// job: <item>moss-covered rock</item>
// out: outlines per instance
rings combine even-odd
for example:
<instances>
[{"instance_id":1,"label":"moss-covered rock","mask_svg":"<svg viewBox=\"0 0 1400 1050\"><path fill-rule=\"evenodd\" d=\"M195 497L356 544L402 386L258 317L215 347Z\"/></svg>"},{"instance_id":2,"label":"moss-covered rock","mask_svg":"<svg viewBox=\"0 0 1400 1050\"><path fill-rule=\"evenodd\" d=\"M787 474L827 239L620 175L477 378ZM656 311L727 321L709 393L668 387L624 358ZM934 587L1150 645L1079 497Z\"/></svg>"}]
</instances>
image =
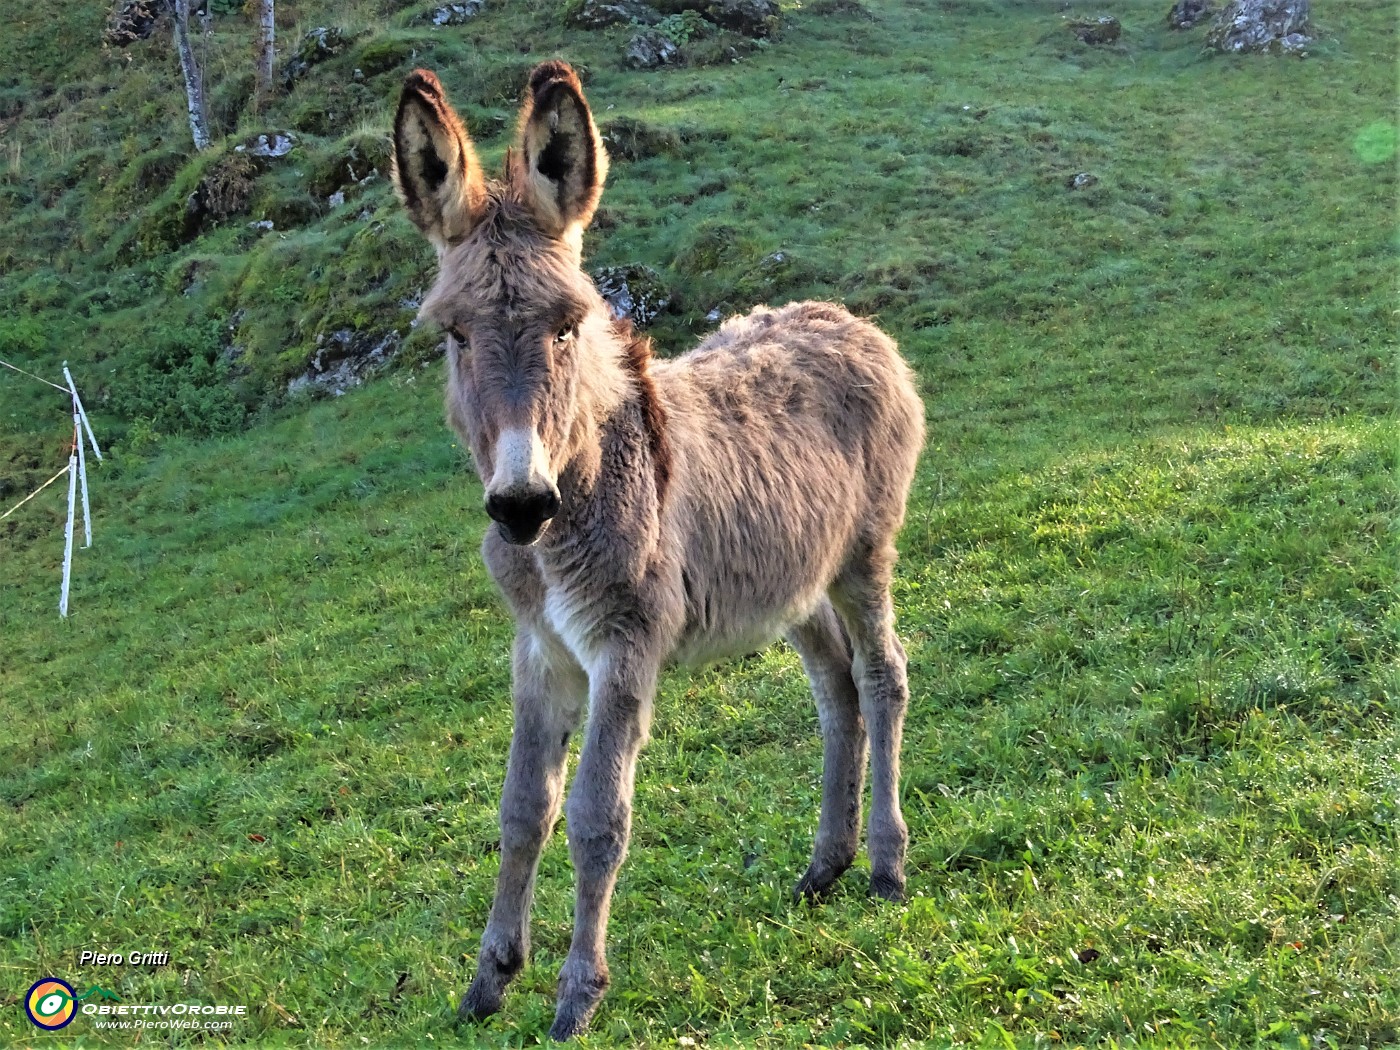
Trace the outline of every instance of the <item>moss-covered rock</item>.
<instances>
[{"instance_id":1,"label":"moss-covered rock","mask_svg":"<svg viewBox=\"0 0 1400 1050\"><path fill-rule=\"evenodd\" d=\"M291 84L305 76L313 67L344 52L354 40L353 36L335 26L321 26L308 31L304 36L295 53L285 66L283 74L286 83Z\"/></svg>"},{"instance_id":2,"label":"moss-covered rock","mask_svg":"<svg viewBox=\"0 0 1400 1050\"><path fill-rule=\"evenodd\" d=\"M662 15L654 6L641 0L582 0L581 3L569 5L565 13L566 21L575 27L593 30L603 29L611 26L635 24L645 26L655 25L662 20Z\"/></svg>"},{"instance_id":3,"label":"moss-covered rock","mask_svg":"<svg viewBox=\"0 0 1400 1050\"><path fill-rule=\"evenodd\" d=\"M681 151L684 139L675 129L653 125L635 118L623 116L604 123L599 130L610 157L628 160L639 160L662 155L675 155Z\"/></svg>"},{"instance_id":4,"label":"moss-covered rock","mask_svg":"<svg viewBox=\"0 0 1400 1050\"><path fill-rule=\"evenodd\" d=\"M306 178L306 187L317 197L328 197L351 186L358 186L374 178L388 175L392 157L392 150L387 137L370 133L355 133L341 139L311 162Z\"/></svg>"},{"instance_id":5,"label":"moss-covered rock","mask_svg":"<svg viewBox=\"0 0 1400 1050\"><path fill-rule=\"evenodd\" d=\"M366 43L360 50L355 59L356 66L367 77L374 77L391 71L409 62L414 52L414 46L410 41L392 37L380 37Z\"/></svg>"},{"instance_id":6,"label":"moss-covered rock","mask_svg":"<svg viewBox=\"0 0 1400 1050\"><path fill-rule=\"evenodd\" d=\"M629 68L637 70L658 68L664 66L680 64L681 52L677 44L663 32L656 28L648 28L634 35L628 42L624 50L623 57L624 64Z\"/></svg>"},{"instance_id":7,"label":"moss-covered rock","mask_svg":"<svg viewBox=\"0 0 1400 1050\"><path fill-rule=\"evenodd\" d=\"M651 267L639 264L598 268L592 274L600 294L608 304L614 318L629 320L639 328L647 327L671 305L672 295L659 273Z\"/></svg>"},{"instance_id":8,"label":"moss-covered rock","mask_svg":"<svg viewBox=\"0 0 1400 1050\"><path fill-rule=\"evenodd\" d=\"M1072 20L1066 24L1070 32L1083 43L1093 46L1099 46L1115 43L1121 35L1122 27L1118 19L1110 15L1103 15L1092 18Z\"/></svg>"}]
</instances>

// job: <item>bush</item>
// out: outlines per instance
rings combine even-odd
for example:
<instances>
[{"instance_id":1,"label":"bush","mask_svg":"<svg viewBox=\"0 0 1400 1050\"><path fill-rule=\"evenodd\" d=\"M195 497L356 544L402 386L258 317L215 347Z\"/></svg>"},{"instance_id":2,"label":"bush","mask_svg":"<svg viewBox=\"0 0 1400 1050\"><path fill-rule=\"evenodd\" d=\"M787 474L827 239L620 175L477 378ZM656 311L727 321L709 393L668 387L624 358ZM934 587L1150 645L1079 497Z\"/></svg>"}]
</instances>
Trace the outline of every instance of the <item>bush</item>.
<instances>
[{"instance_id":1,"label":"bush","mask_svg":"<svg viewBox=\"0 0 1400 1050\"><path fill-rule=\"evenodd\" d=\"M216 319L203 319L179 325L159 324L124 347L117 361L107 406L110 411L128 419L144 419L156 432L206 435L230 432L242 426L248 414L247 407L240 403L229 384L230 363L222 353L222 323Z\"/></svg>"}]
</instances>

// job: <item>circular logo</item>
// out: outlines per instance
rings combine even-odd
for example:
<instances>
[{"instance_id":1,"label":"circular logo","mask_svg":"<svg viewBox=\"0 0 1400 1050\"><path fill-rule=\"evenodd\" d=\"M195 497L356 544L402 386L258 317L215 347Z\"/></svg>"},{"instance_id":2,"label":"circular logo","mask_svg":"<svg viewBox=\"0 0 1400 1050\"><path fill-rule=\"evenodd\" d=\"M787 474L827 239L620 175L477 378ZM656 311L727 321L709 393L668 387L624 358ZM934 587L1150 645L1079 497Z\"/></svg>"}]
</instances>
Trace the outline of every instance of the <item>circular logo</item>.
<instances>
[{"instance_id":1,"label":"circular logo","mask_svg":"<svg viewBox=\"0 0 1400 1050\"><path fill-rule=\"evenodd\" d=\"M37 1026L46 1030L56 1030L65 1027L72 1021L76 1011L76 993L70 984L57 978L47 977L35 983L25 997L25 1009L30 1020Z\"/></svg>"}]
</instances>

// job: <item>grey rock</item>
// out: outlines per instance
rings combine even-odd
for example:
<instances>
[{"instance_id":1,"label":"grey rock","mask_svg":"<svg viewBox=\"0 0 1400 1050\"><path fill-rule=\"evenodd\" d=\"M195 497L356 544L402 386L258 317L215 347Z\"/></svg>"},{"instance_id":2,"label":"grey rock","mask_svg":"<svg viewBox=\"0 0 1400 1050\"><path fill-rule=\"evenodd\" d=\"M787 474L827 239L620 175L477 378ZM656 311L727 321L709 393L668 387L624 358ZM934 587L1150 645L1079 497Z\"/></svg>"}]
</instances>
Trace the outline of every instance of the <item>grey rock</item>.
<instances>
[{"instance_id":1,"label":"grey rock","mask_svg":"<svg viewBox=\"0 0 1400 1050\"><path fill-rule=\"evenodd\" d=\"M631 117L623 116L607 122L600 127L600 134L612 159L638 160L661 155L674 155L680 152L683 146L681 134L674 129L651 125Z\"/></svg>"},{"instance_id":2,"label":"grey rock","mask_svg":"<svg viewBox=\"0 0 1400 1050\"><path fill-rule=\"evenodd\" d=\"M1095 175L1087 172L1080 172L1072 176L1066 183L1067 188L1073 190L1082 190L1087 189L1097 184L1099 180Z\"/></svg>"},{"instance_id":3,"label":"grey rock","mask_svg":"<svg viewBox=\"0 0 1400 1050\"><path fill-rule=\"evenodd\" d=\"M595 30L617 25L639 24L643 26L653 26L662 20L662 14L644 0L585 0L581 8L571 16L570 22L576 27Z\"/></svg>"},{"instance_id":4,"label":"grey rock","mask_svg":"<svg viewBox=\"0 0 1400 1050\"><path fill-rule=\"evenodd\" d=\"M671 304L671 294L658 273L649 266L634 264L622 266L606 267L594 271L593 278L600 294L608 304L614 319L628 319L639 328L645 328Z\"/></svg>"},{"instance_id":5,"label":"grey rock","mask_svg":"<svg viewBox=\"0 0 1400 1050\"><path fill-rule=\"evenodd\" d=\"M1169 28L1177 30L1187 30L1203 22L1215 12L1213 5L1207 0L1176 0L1169 13L1167 21Z\"/></svg>"},{"instance_id":6,"label":"grey rock","mask_svg":"<svg viewBox=\"0 0 1400 1050\"><path fill-rule=\"evenodd\" d=\"M295 147L295 138L288 132L279 131L273 132L261 133L248 139L234 147L235 152L244 153L252 157L273 159L285 157Z\"/></svg>"},{"instance_id":7,"label":"grey rock","mask_svg":"<svg viewBox=\"0 0 1400 1050\"><path fill-rule=\"evenodd\" d=\"M435 9L429 14L426 20L429 24L439 27L460 25L469 21L480 13L484 6L484 0L468 0L462 3L451 3Z\"/></svg>"},{"instance_id":8,"label":"grey rock","mask_svg":"<svg viewBox=\"0 0 1400 1050\"><path fill-rule=\"evenodd\" d=\"M1309 0L1229 0L1208 31L1205 42L1206 49L1223 53L1270 52L1301 54L1311 41L1305 32L1309 26Z\"/></svg>"},{"instance_id":9,"label":"grey rock","mask_svg":"<svg viewBox=\"0 0 1400 1050\"><path fill-rule=\"evenodd\" d=\"M1068 23L1068 28L1081 42L1093 46L1100 46L1115 43L1121 35L1121 24L1117 18L1109 15L1102 15L1094 18L1074 20Z\"/></svg>"},{"instance_id":10,"label":"grey rock","mask_svg":"<svg viewBox=\"0 0 1400 1050\"><path fill-rule=\"evenodd\" d=\"M624 52L624 61L631 69L651 69L679 63L681 56L678 46L665 35L654 29L645 29L634 36L629 42Z\"/></svg>"},{"instance_id":11,"label":"grey rock","mask_svg":"<svg viewBox=\"0 0 1400 1050\"><path fill-rule=\"evenodd\" d=\"M288 85L306 75L312 67L340 54L354 38L335 27L320 26L310 30L303 38L294 55L287 63L284 70L284 78Z\"/></svg>"},{"instance_id":12,"label":"grey rock","mask_svg":"<svg viewBox=\"0 0 1400 1050\"><path fill-rule=\"evenodd\" d=\"M340 329L317 338L317 349L305 372L289 381L286 392L290 395L305 394L327 396L340 396L363 382L367 376L389 362L398 351L402 337L394 329L386 333L358 332L348 329Z\"/></svg>"},{"instance_id":13,"label":"grey rock","mask_svg":"<svg viewBox=\"0 0 1400 1050\"><path fill-rule=\"evenodd\" d=\"M753 38L765 39L777 37L781 28L781 11L775 0L711 0L701 7L702 13L718 26Z\"/></svg>"}]
</instances>

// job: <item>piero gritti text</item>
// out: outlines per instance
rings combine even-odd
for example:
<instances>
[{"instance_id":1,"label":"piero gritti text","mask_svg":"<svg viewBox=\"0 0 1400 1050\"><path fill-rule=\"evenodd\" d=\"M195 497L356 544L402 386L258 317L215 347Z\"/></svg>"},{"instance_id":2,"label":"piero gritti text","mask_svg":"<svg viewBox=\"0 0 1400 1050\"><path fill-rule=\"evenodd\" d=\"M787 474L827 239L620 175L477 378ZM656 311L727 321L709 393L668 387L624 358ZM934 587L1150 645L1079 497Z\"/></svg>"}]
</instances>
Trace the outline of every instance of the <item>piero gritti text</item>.
<instances>
[{"instance_id":1,"label":"piero gritti text","mask_svg":"<svg viewBox=\"0 0 1400 1050\"><path fill-rule=\"evenodd\" d=\"M132 952L100 953L84 949L80 954L78 960L78 966L142 966L157 967L169 965L169 952Z\"/></svg>"}]
</instances>

